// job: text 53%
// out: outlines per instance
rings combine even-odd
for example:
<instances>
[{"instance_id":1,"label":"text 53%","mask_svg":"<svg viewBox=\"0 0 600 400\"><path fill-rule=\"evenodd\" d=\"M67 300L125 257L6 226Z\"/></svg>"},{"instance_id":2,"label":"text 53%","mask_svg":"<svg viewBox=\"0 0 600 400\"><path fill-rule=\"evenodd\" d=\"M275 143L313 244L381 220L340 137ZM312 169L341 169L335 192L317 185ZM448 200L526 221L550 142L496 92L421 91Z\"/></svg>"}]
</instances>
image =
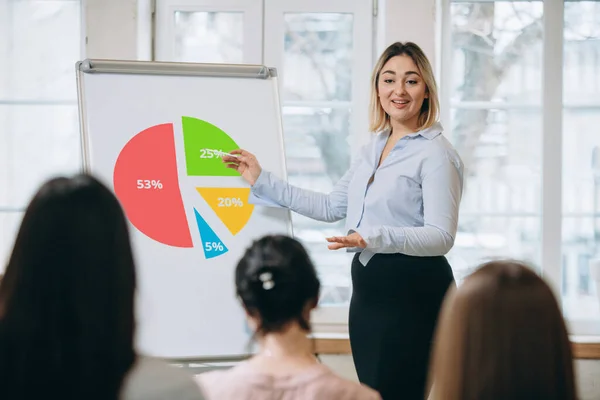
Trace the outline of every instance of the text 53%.
<instances>
[{"instance_id":1,"label":"text 53%","mask_svg":"<svg viewBox=\"0 0 600 400\"><path fill-rule=\"evenodd\" d=\"M159 190L163 188L163 185L160 180L146 180L138 179L137 182L137 189L157 189Z\"/></svg>"}]
</instances>

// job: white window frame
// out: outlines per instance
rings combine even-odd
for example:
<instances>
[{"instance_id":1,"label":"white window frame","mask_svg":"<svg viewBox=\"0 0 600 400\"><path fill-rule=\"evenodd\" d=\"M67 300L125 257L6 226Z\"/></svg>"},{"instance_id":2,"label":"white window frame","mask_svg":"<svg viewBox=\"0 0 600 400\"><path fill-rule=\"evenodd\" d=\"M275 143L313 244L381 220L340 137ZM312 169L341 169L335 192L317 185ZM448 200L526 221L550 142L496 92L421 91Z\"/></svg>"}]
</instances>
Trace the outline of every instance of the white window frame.
<instances>
[{"instance_id":1,"label":"white window frame","mask_svg":"<svg viewBox=\"0 0 600 400\"><path fill-rule=\"evenodd\" d=\"M540 265L542 273L551 286L562 308L562 219L573 215L562 212L562 174L563 74L564 57L563 52L564 10L566 0L543 0L543 36L542 97L541 103L542 121L542 178L541 213L537 216L541 217L541 240ZM451 135L450 108L459 104L450 103L452 76L452 69L442 67L453 65L451 42L451 18L450 11L451 3L461 1L453 0L442 0L440 6L439 32L438 39L439 43L438 52L440 62L437 69L440 86L442 121ZM600 335L600 320L587 320L566 318L570 335ZM490 102L460 102L460 107L479 108L498 108L498 104ZM500 105L500 108L528 107L532 104ZM472 3L477 0L467 0ZM479 0L483 2L493 0Z\"/></svg>"},{"instance_id":2,"label":"white window frame","mask_svg":"<svg viewBox=\"0 0 600 400\"><path fill-rule=\"evenodd\" d=\"M156 0L156 60L171 61L174 54L172 41L174 25L173 12L178 11L233 11L244 12L244 63L258 63L277 68L280 85L286 72L282 70L284 26L284 14L297 12L308 13L353 13L353 42L352 101L326 102L320 101L282 102L282 106L290 105L299 106L352 107L350 141L357 145L365 142L368 136L368 128L369 78L374 62L373 50L375 41L374 32L373 0ZM348 306L319 306L313 314L314 330L318 332L328 331L347 332ZM356 154L356 146L351 146L352 155ZM350 265L348 265L348 274L350 274Z\"/></svg>"},{"instance_id":3,"label":"white window frame","mask_svg":"<svg viewBox=\"0 0 600 400\"><path fill-rule=\"evenodd\" d=\"M174 56L174 47L173 42L175 21L173 15L176 11L189 12L243 12L243 34L244 38L243 47L243 63L250 64L262 64L262 56L263 30L262 23L263 17L263 0L156 0L156 51L155 60L160 61L171 61Z\"/></svg>"},{"instance_id":4,"label":"white window frame","mask_svg":"<svg viewBox=\"0 0 600 400\"><path fill-rule=\"evenodd\" d=\"M9 7L8 2L0 2L0 34L4 37L8 37L9 27L10 27L9 20ZM12 207L7 207L4 200L4 196L0 196L0 213L8 213L17 211L12 209ZM10 168L0 168L0 183L8 182ZM0 147L0 160L9 160L9 147L4 145ZM3 94L0 94L0 106L13 104L13 102ZM0 54L4 54L9 50L4 47L4 42L0 42ZM0 239L4 238L0 234ZM5 260L0 260L1 263ZM24 211L19 209L19 211Z\"/></svg>"},{"instance_id":5,"label":"white window frame","mask_svg":"<svg viewBox=\"0 0 600 400\"><path fill-rule=\"evenodd\" d=\"M353 13L353 47L352 96L350 102L329 102L317 101L287 102L282 99L282 106L308 106L318 107L325 104L329 107L352 107L350 140L353 145L360 144L368 134L368 120L369 78L373 64L373 6L371 0L265 0L265 64L276 66L282 83L286 72L281 68L283 61L284 13ZM317 332L347 332L348 307L332 306L320 306L312 314L312 321ZM351 152L356 153L356 146L351 146ZM350 274L350 265L348 265L348 274Z\"/></svg>"},{"instance_id":6,"label":"white window frame","mask_svg":"<svg viewBox=\"0 0 600 400\"><path fill-rule=\"evenodd\" d=\"M275 65L278 69L281 83L283 81L285 73L281 68L283 56L283 43L278 39L283 37L283 18L285 13L353 13L353 43L352 102L327 102L327 106L337 106L345 108L351 103L352 110L351 133L360 143L360 136L366 136L368 130L369 78L374 63L373 54L373 6L371 0L265 0L265 53L264 62L269 65ZM282 101L282 106L321 106L323 102L314 101L300 102L288 102Z\"/></svg>"},{"instance_id":7,"label":"white window frame","mask_svg":"<svg viewBox=\"0 0 600 400\"><path fill-rule=\"evenodd\" d=\"M36 98L16 99L5 93L0 93L0 106L13 106L17 105L32 106L46 106L69 105L73 106L77 105L76 93L73 92L71 98L63 98L59 97L47 98ZM0 196L0 216L15 216L19 219L14 231L9 233L5 236L4 232L0 232L0 246L9 250L13 244L20 225L20 221L24 215L26 210L27 204L10 205L11 202ZM10 163L7 165L4 160L9 160L10 146L4 146L0 137L0 160L4 161L0 163L0 183L4 184L9 181ZM85 55L85 20L84 16L85 10L85 0L61 0L64 2L78 3L79 7L80 41L80 55ZM4 1L0 0L0 34L8 37L8 33L10 26L10 1ZM4 272L8 259L0 258L0 274ZM0 48L0 55L6 49ZM7 253L10 258L10 249Z\"/></svg>"},{"instance_id":8,"label":"white window frame","mask_svg":"<svg viewBox=\"0 0 600 400\"><path fill-rule=\"evenodd\" d=\"M26 99L15 99L0 92L0 106L22 105L33 106L77 105L77 100L74 92L72 98L64 98L38 99L34 98ZM10 1L0 1L0 34L7 37L7 33L11 25L9 22L10 10ZM0 213L19 213L24 214L27 203L19 206L7 206L0 196ZM80 26L81 38L85 37L83 12L84 13L84 0L61 0L64 2L78 3L80 8ZM9 178L8 174L11 168L0 168L0 182L7 182ZM10 151L8 146L0 146L0 160L9 158L7 153ZM85 41L81 40L80 47L80 53L85 55L84 42Z\"/></svg>"}]
</instances>

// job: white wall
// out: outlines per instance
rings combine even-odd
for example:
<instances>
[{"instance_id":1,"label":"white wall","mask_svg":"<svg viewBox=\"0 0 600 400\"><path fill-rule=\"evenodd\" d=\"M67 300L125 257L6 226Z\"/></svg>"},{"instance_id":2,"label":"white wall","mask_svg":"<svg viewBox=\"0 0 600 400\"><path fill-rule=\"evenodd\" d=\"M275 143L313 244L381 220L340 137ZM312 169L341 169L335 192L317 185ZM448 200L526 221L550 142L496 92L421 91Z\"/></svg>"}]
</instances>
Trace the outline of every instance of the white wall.
<instances>
[{"instance_id":1,"label":"white wall","mask_svg":"<svg viewBox=\"0 0 600 400\"><path fill-rule=\"evenodd\" d=\"M146 60L150 58L150 31L151 27L150 14L150 0L134 0L85 0L84 21L86 37L85 48L85 58L133 60L141 59Z\"/></svg>"},{"instance_id":2,"label":"white wall","mask_svg":"<svg viewBox=\"0 0 600 400\"><path fill-rule=\"evenodd\" d=\"M436 47L435 38L436 25L435 22L436 4L436 0L379 0L379 10L377 23L378 35L376 43L377 53L381 53L387 46L394 42L399 41L403 42L412 41L421 47L430 60L433 65L436 61L435 54Z\"/></svg>"}]
</instances>

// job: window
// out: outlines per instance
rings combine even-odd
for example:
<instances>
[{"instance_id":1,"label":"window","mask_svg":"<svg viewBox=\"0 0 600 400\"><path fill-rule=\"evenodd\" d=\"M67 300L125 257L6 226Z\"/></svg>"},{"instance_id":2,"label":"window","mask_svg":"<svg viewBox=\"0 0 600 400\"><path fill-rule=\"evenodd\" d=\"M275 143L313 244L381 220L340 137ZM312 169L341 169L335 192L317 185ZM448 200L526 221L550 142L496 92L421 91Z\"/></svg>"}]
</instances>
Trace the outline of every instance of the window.
<instances>
[{"instance_id":1,"label":"window","mask_svg":"<svg viewBox=\"0 0 600 400\"><path fill-rule=\"evenodd\" d=\"M257 64L262 62L262 22L263 0L157 0L156 7L156 60L164 61L227 63L250 63Z\"/></svg>"},{"instance_id":2,"label":"window","mask_svg":"<svg viewBox=\"0 0 600 400\"><path fill-rule=\"evenodd\" d=\"M367 133L367 115L369 75L373 64L372 58L363 56L371 54L370 2L362 0L344 1L297 1L267 0L265 14L265 63L278 66L281 73L281 93L285 142L289 182L298 186L328 193L349 166L354 148ZM321 223L293 213L292 218L295 235L306 244L317 266L323 286L320 307L317 313L317 320L343 324L347 323L347 314L334 311L336 307L347 306L351 293L351 280L349 270L352 254L328 250L323 238L343 234L343 220L336 223Z\"/></svg>"},{"instance_id":3,"label":"window","mask_svg":"<svg viewBox=\"0 0 600 400\"><path fill-rule=\"evenodd\" d=\"M465 163L465 185L459 222L459 230L450 260L459 281L483 260L510 255L539 264L541 172L541 72L542 2L487 2L454 2L450 3L452 69L442 79L449 79L450 122L446 129Z\"/></svg>"},{"instance_id":4,"label":"window","mask_svg":"<svg viewBox=\"0 0 600 400\"><path fill-rule=\"evenodd\" d=\"M465 162L465 189L455 247L449 255L459 282L480 263L489 259L509 257L529 261L541 271L562 295L564 311L575 334L600 333L600 306L589 270L589 260L600 257L597 249L599 192L597 174L600 139L596 128L600 123L600 80L597 73L600 69L600 1L471 1L445 0L442 4L443 36L442 65L452 65L442 70L442 106L447 133Z\"/></svg>"},{"instance_id":5,"label":"window","mask_svg":"<svg viewBox=\"0 0 600 400\"><path fill-rule=\"evenodd\" d=\"M76 172L81 168L75 71L75 63L81 58L80 11L80 2L75 0L0 0L0 263L2 272L13 243L15 233L23 214L24 209L33 193L44 180L55 174Z\"/></svg>"},{"instance_id":6,"label":"window","mask_svg":"<svg viewBox=\"0 0 600 400\"><path fill-rule=\"evenodd\" d=\"M600 328L600 300L590 276L589 263L591 259L600 258L600 163L598 150L600 145L600 72L600 1L570 1L564 3L564 15L562 77L563 104L562 123L562 251L568 261L563 267L571 280L562 293L564 312L572 321L580 321L580 325L587 321L597 321Z\"/></svg>"},{"instance_id":7,"label":"window","mask_svg":"<svg viewBox=\"0 0 600 400\"><path fill-rule=\"evenodd\" d=\"M243 57L243 12L197 12L175 11L175 37L174 58L181 61L193 62L242 63Z\"/></svg>"},{"instance_id":8,"label":"window","mask_svg":"<svg viewBox=\"0 0 600 400\"><path fill-rule=\"evenodd\" d=\"M367 110L369 94L369 76L373 65L372 50L372 16L371 1L359 0L280 0L176 1L164 0L157 3L157 54L159 59L167 61L258 63L276 67L279 75L286 157L289 181L298 186L327 193L348 168L355 148L367 138ZM334 224L320 223L293 213L292 220L295 235L306 245L317 266L323 284L320 314L316 319L345 325L347 318L345 311L350 298L351 286L349 267L352 255L341 251L333 252L328 249L324 237L343 233L343 221Z\"/></svg>"}]
</instances>

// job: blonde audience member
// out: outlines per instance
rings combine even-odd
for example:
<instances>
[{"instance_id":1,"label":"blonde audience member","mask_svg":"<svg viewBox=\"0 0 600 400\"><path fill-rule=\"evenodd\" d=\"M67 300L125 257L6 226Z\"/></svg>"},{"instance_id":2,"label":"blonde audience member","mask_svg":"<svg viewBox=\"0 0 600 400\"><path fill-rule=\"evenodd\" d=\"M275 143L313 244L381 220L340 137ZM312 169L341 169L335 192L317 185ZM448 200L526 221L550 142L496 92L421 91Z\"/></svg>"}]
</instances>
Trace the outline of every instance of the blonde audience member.
<instances>
[{"instance_id":1,"label":"blonde audience member","mask_svg":"<svg viewBox=\"0 0 600 400\"><path fill-rule=\"evenodd\" d=\"M504 261L485 264L465 280L458 290L452 289L445 299L436 333L436 339L430 373L434 400L573 400L577 398L574 377L571 347L564 321L558 304L549 286L532 270L517 262Z\"/></svg>"},{"instance_id":2,"label":"blonde audience member","mask_svg":"<svg viewBox=\"0 0 600 400\"><path fill-rule=\"evenodd\" d=\"M118 201L106 187L90 176L80 175L72 178L56 178L43 185L29 204L22 221L0 288L0 396L3 400L24 399L102 400L119 399L127 400L142 399L203 399L192 377L159 361L137 356L134 350L134 300L136 277L126 221Z\"/></svg>"},{"instance_id":3,"label":"blonde audience member","mask_svg":"<svg viewBox=\"0 0 600 400\"><path fill-rule=\"evenodd\" d=\"M284 236L266 236L255 242L249 247L238 264L235 273L236 290L248 316L249 323L253 329L260 348L257 354L229 370L207 372L198 376L198 381L209 399L228 400L251 400L266 399L289 400L303 399L318 400L344 400L381 399L377 392L358 383L342 379L318 361L314 355L311 341L307 336L310 331L309 319L311 311L317 304L320 286L315 269L306 251L298 241Z\"/></svg>"}]
</instances>

